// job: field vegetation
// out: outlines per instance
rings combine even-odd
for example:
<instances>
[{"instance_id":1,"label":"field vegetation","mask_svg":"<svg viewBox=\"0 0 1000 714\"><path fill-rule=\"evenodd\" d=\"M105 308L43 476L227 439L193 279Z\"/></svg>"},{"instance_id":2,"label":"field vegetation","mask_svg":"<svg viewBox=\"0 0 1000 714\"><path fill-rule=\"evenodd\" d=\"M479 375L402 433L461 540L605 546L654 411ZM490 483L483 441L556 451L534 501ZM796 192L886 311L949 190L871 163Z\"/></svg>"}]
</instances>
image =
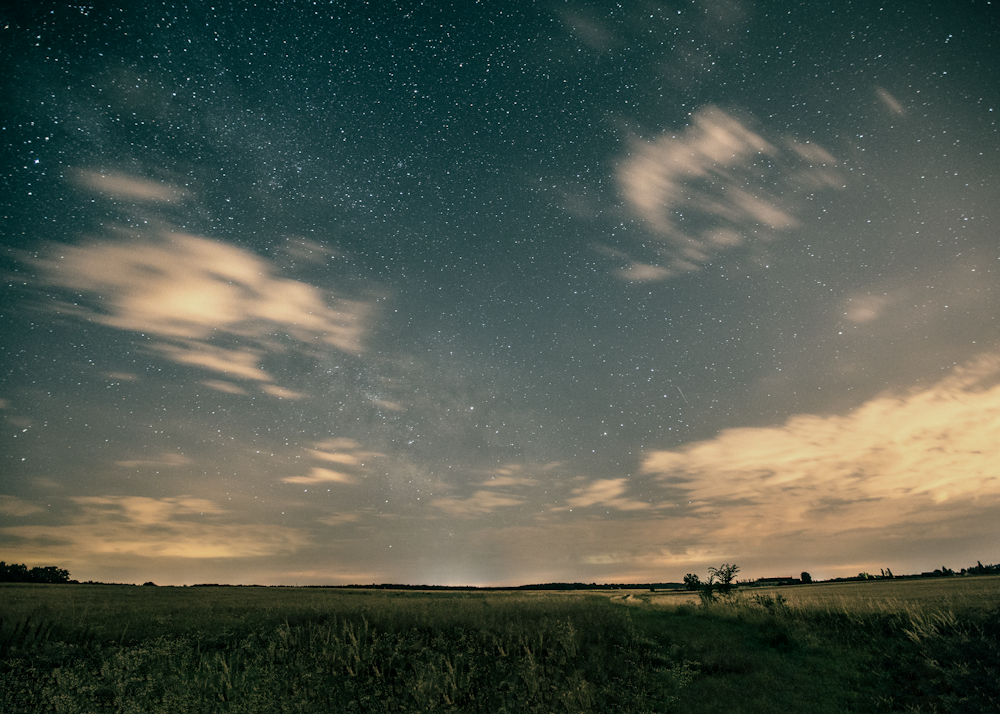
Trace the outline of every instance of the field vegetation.
<instances>
[{"instance_id":1,"label":"field vegetation","mask_svg":"<svg viewBox=\"0 0 1000 714\"><path fill-rule=\"evenodd\" d=\"M734 590L706 605L693 593L580 593L426 592L230 587L167 588L100 585L0 584L0 712L748 712L1000 712L1000 576L915 581L896 580Z\"/></svg>"}]
</instances>

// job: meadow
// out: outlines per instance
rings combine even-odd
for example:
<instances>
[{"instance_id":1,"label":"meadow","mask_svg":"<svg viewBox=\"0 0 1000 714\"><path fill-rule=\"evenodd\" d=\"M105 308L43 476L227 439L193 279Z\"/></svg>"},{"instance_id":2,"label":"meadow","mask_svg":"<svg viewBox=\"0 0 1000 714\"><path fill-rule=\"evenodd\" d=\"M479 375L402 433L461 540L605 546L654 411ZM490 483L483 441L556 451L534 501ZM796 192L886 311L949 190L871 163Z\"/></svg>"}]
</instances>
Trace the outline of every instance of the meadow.
<instances>
[{"instance_id":1,"label":"meadow","mask_svg":"<svg viewBox=\"0 0 1000 714\"><path fill-rule=\"evenodd\" d=\"M683 592L434 592L231 587L164 588L103 585L0 584L0 712L789 712L1000 712L1000 576L819 584L742 591L707 606Z\"/></svg>"}]
</instances>

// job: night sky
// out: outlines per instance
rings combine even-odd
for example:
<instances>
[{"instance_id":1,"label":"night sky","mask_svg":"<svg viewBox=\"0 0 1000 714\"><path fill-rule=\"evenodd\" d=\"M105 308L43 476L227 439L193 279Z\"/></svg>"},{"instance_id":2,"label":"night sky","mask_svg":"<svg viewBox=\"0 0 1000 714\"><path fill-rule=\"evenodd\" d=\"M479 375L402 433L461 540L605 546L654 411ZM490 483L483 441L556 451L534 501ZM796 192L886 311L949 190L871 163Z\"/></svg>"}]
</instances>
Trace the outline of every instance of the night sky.
<instances>
[{"instance_id":1,"label":"night sky","mask_svg":"<svg viewBox=\"0 0 1000 714\"><path fill-rule=\"evenodd\" d=\"M0 560L67 568L75 579L119 582L305 584L380 583L506 585L546 582L665 582L735 561L745 577L917 572L1000 560L1000 11L985 0L914 2L470 2L455 3L321 2L152 2L141 4L6 3L0 13Z\"/></svg>"}]
</instances>

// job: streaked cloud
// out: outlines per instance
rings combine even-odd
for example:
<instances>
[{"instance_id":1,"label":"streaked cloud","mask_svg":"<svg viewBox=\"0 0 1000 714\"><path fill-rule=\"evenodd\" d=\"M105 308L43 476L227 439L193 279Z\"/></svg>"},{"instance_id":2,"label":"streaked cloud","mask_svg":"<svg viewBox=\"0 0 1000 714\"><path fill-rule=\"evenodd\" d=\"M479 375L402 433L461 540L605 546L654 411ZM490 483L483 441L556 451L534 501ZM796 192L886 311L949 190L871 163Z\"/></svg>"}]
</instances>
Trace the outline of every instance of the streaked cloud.
<instances>
[{"instance_id":1,"label":"streaked cloud","mask_svg":"<svg viewBox=\"0 0 1000 714\"><path fill-rule=\"evenodd\" d=\"M618 165L617 180L627 207L657 239L656 262L632 259L618 274L621 278L632 281L662 280L684 272L697 270L723 253L751 239L767 241L801 224L796 215L801 199L799 194L837 185L836 160L827 150L809 142L788 141L776 143L768 140L735 117L713 106L697 110L689 127L682 132L666 134L652 141L634 140L629 155Z\"/></svg>"},{"instance_id":2,"label":"streaked cloud","mask_svg":"<svg viewBox=\"0 0 1000 714\"><path fill-rule=\"evenodd\" d=\"M188 496L165 498L101 496L72 498L79 510L63 526L16 526L0 528L12 551L23 559L61 562L67 559L80 560L108 554L133 555L147 558L186 559L257 557L293 552L310 542L305 532L298 529L259 524L248 530L244 523L232 524L224 522L227 512L210 501Z\"/></svg>"},{"instance_id":3,"label":"streaked cloud","mask_svg":"<svg viewBox=\"0 0 1000 714\"><path fill-rule=\"evenodd\" d=\"M624 511L644 510L652 507L649 502L639 501L625 497L625 493L628 488L628 480L624 478L616 479L602 479L594 482L585 487L575 489L567 502L569 508L585 508L593 506L597 506Z\"/></svg>"},{"instance_id":4,"label":"streaked cloud","mask_svg":"<svg viewBox=\"0 0 1000 714\"><path fill-rule=\"evenodd\" d=\"M223 374L231 378L261 381L269 381L273 378L260 367L263 350L249 348L241 350L227 349L212 346L196 340L186 340L181 344L158 343L152 346L153 350L176 363L196 366Z\"/></svg>"},{"instance_id":5,"label":"streaked cloud","mask_svg":"<svg viewBox=\"0 0 1000 714\"><path fill-rule=\"evenodd\" d=\"M332 483L353 484L357 482L355 478L348 474L321 467L313 467L307 476L287 477L281 480L287 483L302 484L311 484Z\"/></svg>"},{"instance_id":6,"label":"streaked cloud","mask_svg":"<svg viewBox=\"0 0 1000 714\"><path fill-rule=\"evenodd\" d=\"M311 466L308 474L286 477L281 480L286 483L305 485L313 484L336 483L349 485L360 483L370 469L372 460L382 456L384 454L363 449L356 440L348 438L332 438L315 444L306 451L310 458L319 464ZM329 468L328 464L335 464L337 468Z\"/></svg>"},{"instance_id":7,"label":"streaked cloud","mask_svg":"<svg viewBox=\"0 0 1000 714\"><path fill-rule=\"evenodd\" d=\"M1000 498L1000 357L985 355L929 388L903 395L887 395L868 401L847 415L799 415L779 427L724 430L714 439L694 443L677 450L652 452L646 457L643 472L660 475L665 487L680 500L690 502L684 512L696 518L714 517L713 529L701 535L717 543L743 541L744 550L760 540L809 531L817 539L863 528L891 539L901 528L938 522L947 531L946 521L976 519L984 509L997 507Z\"/></svg>"},{"instance_id":8,"label":"streaked cloud","mask_svg":"<svg viewBox=\"0 0 1000 714\"><path fill-rule=\"evenodd\" d=\"M295 349L308 354L330 347L351 354L362 354L371 312L369 303L337 297L328 291L278 275L272 263L244 249L199 236L162 229L152 237L53 246L41 257L32 261L45 283L84 294L91 302L91 307L63 304L60 309L94 322L160 339L147 348L176 363L201 368L232 380L247 380L266 383L263 391L283 399L299 399L305 394L273 383L276 379L262 366L265 358ZM206 383L215 390L239 393L240 387L216 380ZM274 335L286 336L292 340L275 341Z\"/></svg>"},{"instance_id":9,"label":"streaked cloud","mask_svg":"<svg viewBox=\"0 0 1000 714\"><path fill-rule=\"evenodd\" d=\"M314 286L275 275L269 262L246 250L214 240L188 234L162 231L157 237L126 242L94 242L77 246L57 246L34 264L42 270L48 283L70 289L103 296L100 311L90 311L87 316L105 325L164 337L203 340L220 331L236 336L261 337L278 328L301 342L326 344L351 353L361 352L368 305L354 301L333 299Z\"/></svg>"},{"instance_id":10,"label":"streaked cloud","mask_svg":"<svg viewBox=\"0 0 1000 714\"><path fill-rule=\"evenodd\" d=\"M357 513L335 513L318 519L319 522L330 526L336 526L354 523L360 520L361 516Z\"/></svg>"},{"instance_id":11,"label":"streaked cloud","mask_svg":"<svg viewBox=\"0 0 1000 714\"><path fill-rule=\"evenodd\" d=\"M470 517L488 514L502 508L520 506L526 503L526 499L519 496L504 494L486 490L479 490L467 498L446 497L434 499L431 504L448 514L455 516Z\"/></svg>"},{"instance_id":12,"label":"streaked cloud","mask_svg":"<svg viewBox=\"0 0 1000 714\"><path fill-rule=\"evenodd\" d=\"M391 411L398 412L406 411L406 407L396 401L391 401L379 399L373 399L372 403L377 407Z\"/></svg>"},{"instance_id":13,"label":"streaked cloud","mask_svg":"<svg viewBox=\"0 0 1000 714\"><path fill-rule=\"evenodd\" d=\"M129 468L151 467L162 468L170 468L182 466L192 463L192 461L189 457L176 453L165 452L154 458L117 461L116 465Z\"/></svg>"},{"instance_id":14,"label":"streaked cloud","mask_svg":"<svg viewBox=\"0 0 1000 714\"><path fill-rule=\"evenodd\" d=\"M220 380L203 380L202 384L214 390L226 393L244 395L247 393L244 389L233 383Z\"/></svg>"},{"instance_id":15,"label":"streaked cloud","mask_svg":"<svg viewBox=\"0 0 1000 714\"><path fill-rule=\"evenodd\" d=\"M113 171L106 172L81 169L71 172L74 182L78 185L117 200L128 200L155 203L178 203L190 197L190 193L187 189L168 182L153 180Z\"/></svg>"},{"instance_id":16,"label":"streaked cloud","mask_svg":"<svg viewBox=\"0 0 1000 714\"><path fill-rule=\"evenodd\" d=\"M0 495L0 514L10 517L22 517L45 511L43 507L32 502L14 496L4 495Z\"/></svg>"},{"instance_id":17,"label":"streaked cloud","mask_svg":"<svg viewBox=\"0 0 1000 714\"><path fill-rule=\"evenodd\" d=\"M846 298L843 307L843 315L849 321L855 323L866 323L874 321L880 318L893 301L888 294L877 295L867 294L855 294Z\"/></svg>"},{"instance_id":18,"label":"streaked cloud","mask_svg":"<svg viewBox=\"0 0 1000 714\"><path fill-rule=\"evenodd\" d=\"M279 399L296 400L302 399L309 396L305 393L292 390L272 384L265 384L261 386L261 390L266 393Z\"/></svg>"},{"instance_id":19,"label":"streaked cloud","mask_svg":"<svg viewBox=\"0 0 1000 714\"><path fill-rule=\"evenodd\" d=\"M901 103L892 95L887 91L880 87L876 87L876 94L883 104L893 113L899 116L904 116L906 112Z\"/></svg>"}]
</instances>

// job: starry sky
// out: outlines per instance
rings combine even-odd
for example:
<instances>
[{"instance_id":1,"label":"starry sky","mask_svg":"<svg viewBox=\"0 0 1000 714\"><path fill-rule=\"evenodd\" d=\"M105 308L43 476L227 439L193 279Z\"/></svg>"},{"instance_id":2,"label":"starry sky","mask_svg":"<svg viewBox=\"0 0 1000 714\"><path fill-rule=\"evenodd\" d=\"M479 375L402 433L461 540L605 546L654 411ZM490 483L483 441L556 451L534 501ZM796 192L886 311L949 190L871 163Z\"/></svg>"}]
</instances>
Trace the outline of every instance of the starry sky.
<instances>
[{"instance_id":1,"label":"starry sky","mask_svg":"<svg viewBox=\"0 0 1000 714\"><path fill-rule=\"evenodd\" d=\"M914 572L1000 560L1000 133L1000 11L987 0L906 3L736 0L372 3L312 2L23 3L0 10L0 560L67 568L75 579L116 582L306 584L378 583L508 585L547 582L667 582L731 561L748 577Z\"/></svg>"}]
</instances>

